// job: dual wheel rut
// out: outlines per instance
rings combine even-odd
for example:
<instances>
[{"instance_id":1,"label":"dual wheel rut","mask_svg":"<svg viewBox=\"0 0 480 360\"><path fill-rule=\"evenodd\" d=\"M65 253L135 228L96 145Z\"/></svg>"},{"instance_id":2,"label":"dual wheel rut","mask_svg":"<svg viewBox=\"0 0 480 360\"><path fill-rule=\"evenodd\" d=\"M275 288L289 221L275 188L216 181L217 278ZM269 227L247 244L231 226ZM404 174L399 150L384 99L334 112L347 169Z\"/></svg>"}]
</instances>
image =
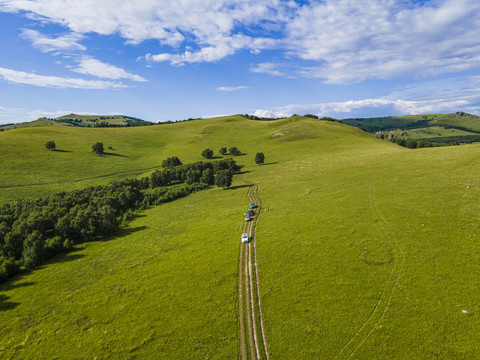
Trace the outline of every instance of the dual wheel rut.
<instances>
[{"instance_id":1,"label":"dual wheel rut","mask_svg":"<svg viewBox=\"0 0 480 360\"><path fill-rule=\"evenodd\" d=\"M242 233L247 233L250 239L248 243L241 243L239 254L238 285L238 313L239 325L240 357L242 360L251 359L269 359L265 337L259 291L258 276L258 272L256 260L256 230L257 224L262 208L262 203L259 195L257 186L254 185L249 188L248 195L249 201L255 203L256 207L254 219L244 223Z\"/></svg>"}]
</instances>

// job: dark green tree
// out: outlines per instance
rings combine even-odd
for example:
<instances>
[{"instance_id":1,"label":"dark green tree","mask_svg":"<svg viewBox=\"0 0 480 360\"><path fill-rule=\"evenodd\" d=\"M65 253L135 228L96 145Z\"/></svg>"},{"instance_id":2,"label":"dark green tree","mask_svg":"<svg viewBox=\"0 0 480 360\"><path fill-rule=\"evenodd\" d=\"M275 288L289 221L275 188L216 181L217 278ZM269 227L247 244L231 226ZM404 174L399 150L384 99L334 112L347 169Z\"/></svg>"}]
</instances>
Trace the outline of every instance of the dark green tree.
<instances>
[{"instance_id":1,"label":"dark green tree","mask_svg":"<svg viewBox=\"0 0 480 360\"><path fill-rule=\"evenodd\" d=\"M224 188L222 189L224 190L232 185L233 173L229 170L219 170L215 175L214 180L216 186Z\"/></svg>"},{"instance_id":2,"label":"dark green tree","mask_svg":"<svg viewBox=\"0 0 480 360\"><path fill-rule=\"evenodd\" d=\"M33 230L31 234L30 233L24 242L24 248L22 253L23 263L26 268L29 269L33 268L36 265L40 263L43 258L44 245L45 243L42 234L37 230Z\"/></svg>"},{"instance_id":3,"label":"dark green tree","mask_svg":"<svg viewBox=\"0 0 480 360\"><path fill-rule=\"evenodd\" d=\"M258 152L255 157L255 160L256 164L263 164L265 160L265 157L263 153L262 152Z\"/></svg>"},{"instance_id":4,"label":"dark green tree","mask_svg":"<svg viewBox=\"0 0 480 360\"><path fill-rule=\"evenodd\" d=\"M206 149L204 149L201 154L202 154L203 157L207 159L212 159L213 157L213 150L212 150L208 148Z\"/></svg>"},{"instance_id":5,"label":"dark green tree","mask_svg":"<svg viewBox=\"0 0 480 360\"><path fill-rule=\"evenodd\" d=\"M227 153L227 149L226 147L222 147L219 149L219 153L222 155L226 155Z\"/></svg>"},{"instance_id":6,"label":"dark green tree","mask_svg":"<svg viewBox=\"0 0 480 360\"><path fill-rule=\"evenodd\" d=\"M236 147L232 147L229 149L229 153L232 155L236 156L241 154L240 150Z\"/></svg>"},{"instance_id":7,"label":"dark green tree","mask_svg":"<svg viewBox=\"0 0 480 360\"><path fill-rule=\"evenodd\" d=\"M53 141L48 141L45 145L46 149L51 150L55 150L56 146L55 142Z\"/></svg>"},{"instance_id":8,"label":"dark green tree","mask_svg":"<svg viewBox=\"0 0 480 360\"><path fill-rule=\"evenodd\" d=\"M103 143L98 142L93 145L92 146L92 151L96 153L98 155L100 155L104 153L104 148Z\"/></svg>"},{"instance_id":9,"label":"dark green tree","mask_svg":"<svg viewBox=\"0 0 480 360\"><path fill-rule=\"evenodd\" d=\"M203 170L202 175L199 182L204 183L209 185L213 185L214 183L214 175L213 171L209 168Z\"/></svg>"},{"instance_id":10,"label":"dark green tree","mask_svg":"<svg viewBox=\"0 0 480 360\"><path fill-rule=\"evenodd\" d=\"M179 158L175 156L173 157L167 158L167 159L163 161L162 166L165 167L173 167L177 166L182 165L182 164Z\"/></svg>"}]
</instances>

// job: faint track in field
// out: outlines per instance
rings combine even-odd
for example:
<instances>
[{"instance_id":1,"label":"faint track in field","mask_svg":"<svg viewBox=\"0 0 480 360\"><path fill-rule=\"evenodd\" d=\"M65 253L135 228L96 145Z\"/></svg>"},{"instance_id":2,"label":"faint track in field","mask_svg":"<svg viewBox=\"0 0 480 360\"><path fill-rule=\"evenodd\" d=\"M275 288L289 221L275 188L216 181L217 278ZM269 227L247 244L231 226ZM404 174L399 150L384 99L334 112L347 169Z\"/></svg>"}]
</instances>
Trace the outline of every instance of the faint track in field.
<instances>
[{"instance_id":1,"label":"faint track in field","mask_svg":"<svg viewBox=\"0 0 480 360\"><path fill-rule=\"evenodd\" d=\"M385 234L388 242L392 248L394 253L394 264L379 298L368 318L337 354L334 359L346 358L349 359L353 357L358 350L370 336L383 318L389 307L395 290L398 284L405 262L405 256L403 251L398 245L393 234L389 228L387 222L379 209L375 193L375 188L373 184L370 184L370 207L379 220Z\"/></svg>"}]
</instances>

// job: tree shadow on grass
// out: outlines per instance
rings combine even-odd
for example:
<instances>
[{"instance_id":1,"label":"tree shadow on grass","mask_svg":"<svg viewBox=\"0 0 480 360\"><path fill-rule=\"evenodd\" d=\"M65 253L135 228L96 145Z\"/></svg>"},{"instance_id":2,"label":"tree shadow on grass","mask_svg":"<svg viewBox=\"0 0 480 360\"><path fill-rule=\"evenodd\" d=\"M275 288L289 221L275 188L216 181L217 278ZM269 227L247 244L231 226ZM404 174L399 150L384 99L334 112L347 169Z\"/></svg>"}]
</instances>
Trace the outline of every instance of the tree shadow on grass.
<instances>
[{"instance_id":1,"label":"tree shadow on grass","mask_svg":"<svg viewBox=\"0 0 480 360\"><path fill-rule=\"evenodd\" d=\"M278 164L278 162L270 162L268 163L258 164L262 166L271 165Z\"/></svg>"},{"instance_id":2,"label":"tree shadow on grass","mask_svg":"<svg viewBox=\"0 0 480 360\"><path fill-rule=\"evenodd\" d=\"M1 294L0 295L0 312L5 311L11 310L17 307L20 303L15 302L11 302L7 301L9 298L8 296Z\"/></svg>"},{"instance_id":3,"label":"tree shadow on grass","mask_svg":"<svg viewBox=\"0 0 480 360\"><path fill-rule=\"evenodd\" d=\"M247 171L243 171L235 173L236 174L241 175L249 173L251 173L251 171L249 170L245 170Z\"/></svg>"},{"instance_id":4,"label":"tree shadow on grass","mask_svg":"<svg viewBox=\"0 0 480 360\"><path fill-rule=\"evenodd\" d=\"M15 275L0 285L0 291L7 291L21 288L37 284L34 282L20 282L24 277L30 273L30 271L26 271ZM10 297L4 294L0 294L0 312L5 311L11 310L17 307L21 303L7 301Z\"/></svg>"},{"instance_id":5,"label":"tree shadow on grass","mask_svg":"<svg viewBox=\"0 0 480 360\"><path fill-rule=\"evenodd\" d=\"M232 190L243 188L248 188L254 185L252 184L247 184L243 185L239 185L233 186L227 189Z\"/></svg>"},{"instance_id":6,"label":"tree shadow on grass","mask_svg":"<svg viewBox=\"0 0 480 360\"><path fill-rule=\"evenodd\" d=\"M105 152L101 155L107 156L111 156L124 157L129 157L124 155L113 153Z\"/></svg>"},{"instance_id":7,"label":"tree shadow on grass","mask_svg":"<svg viewBox=\"0 0 480 360\"><path fill-rule=\"evenodd\" d=\"M110 241L116 239L125 237L137 232L140 231L144 230L148 228L147 226L137 226L139 227L129 228L131 227L122 228L117 231L113 234L107 237L100 239L99 241L105 242Z\"/></svg>"},{"instance_id":8,"label":"tree shadow on grass","mask_svg":"<svg viewBox=\"0 0 480 360\"><path fill-rule=\"evenodd\" d=\"M73 151L65 150L57 149L52 150L55 152L69 153L73 153Z\"/></svg>"},{"instance_id":9,"label":"tree shadow on grass","mask_svg":"<svg viewBox=\"0 0 480 360\"><path fill-rule=\"evenodd\" d=\"M22 270L20 273L13 276L3 283L0 283L0 291L7 291L29 286L37 284L34 282L20 282L24 277L29 275L31 272L43 269L53 264L59 264L77 260L86 257L86 255L82 254L75 253L86 248L85 246L77 245L71 251L57 254L52 258L44 261L42 265L38 266L31 270ZM90 242L99 241L107 241L128 236L136 232L149 228L145 226L139 226L132 228L123 228L108 237L90 241ZM0 294L0 312L11 310L17 307L20 303L8 301L9 297L3 294Z\"/></svg>"}]
</instances>

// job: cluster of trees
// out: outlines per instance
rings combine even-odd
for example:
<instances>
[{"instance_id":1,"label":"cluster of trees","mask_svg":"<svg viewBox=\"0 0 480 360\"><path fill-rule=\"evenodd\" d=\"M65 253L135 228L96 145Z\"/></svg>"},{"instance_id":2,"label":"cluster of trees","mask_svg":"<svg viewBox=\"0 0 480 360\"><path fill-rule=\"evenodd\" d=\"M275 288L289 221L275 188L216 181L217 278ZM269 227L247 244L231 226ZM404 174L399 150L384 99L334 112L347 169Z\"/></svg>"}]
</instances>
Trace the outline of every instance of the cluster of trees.
<instances>
[{"instance_id":1,"label":"cluster of trees","mask_svg":"<svg viewBox=\"0 0 480 360\"><path fill-rule=\"evenodd\" d=\"M241 116L248 119L253 120L268 121L282 119L286 117L273 118L269 117L260 117L253 115L246 114L242 114Z\"/></svg>"},{"instance_id":2,"label":"cluster of trees","mask_svg":"<svg viewBox=\"0 0 480 360\"><path fill-rule=\"evenodd\" d=\"M233 146L228 149L228 151L226 147L222 147L218 150L220 155L225 155L228 153L233 156L237 156L241 154L241 152L237 147ZM208 159L212 159L214 155L214 153L212 149L208 148L203 150L201 154L204 158Z\"/></svg>"},{"instance_id":3,"label":"cluster of trees","mask_svg":"<svg viewBox=\"0 0 480 360\"><path fill-rule=\"evenodd\" d=\"M417 141L425 141L427 140L436 143L445 143L449 145L455 145L472 143L476 142L480 142L480 135L466 135L464 136L456 136L440 137L436 137L425 139L417 139Z\"/></svg>"},{"instance_id":4,"label":"cluster of trees","mask_svg":"<svg viewBox=\"0 0 480 360\"><path fill-rule=\"evenodd\" d=\"M22 267L30 269L59 253L70 250L73 245L110 235L119 229L122 224L129 220L136 211L177 199L215 184L225 189L231 185L233 174L240 168L232 158L214 162L199 162L191 164L171 166L154 172L148 177L118 181L106 186L97 186L71 192L65 192L34 200L22 200L0 206L0 282L19 272Z\"/></svg>"},{"instance_id":5,"label":"cluster of trees","mask_svg":"<svg viewBox=\"0 0 480 360\"><path fill-rule=\"evenodd\" d=\"M437 147L448 146L459 145L458 141L446 142L435 142L430 139L428 141L420 139L416 140L406 139L397 137L393 137L388 140L401 146L412 149L418 148ZM386 138L384 134L380 134L376 136L382 139Z\"/></svg>"}]
</instances>

